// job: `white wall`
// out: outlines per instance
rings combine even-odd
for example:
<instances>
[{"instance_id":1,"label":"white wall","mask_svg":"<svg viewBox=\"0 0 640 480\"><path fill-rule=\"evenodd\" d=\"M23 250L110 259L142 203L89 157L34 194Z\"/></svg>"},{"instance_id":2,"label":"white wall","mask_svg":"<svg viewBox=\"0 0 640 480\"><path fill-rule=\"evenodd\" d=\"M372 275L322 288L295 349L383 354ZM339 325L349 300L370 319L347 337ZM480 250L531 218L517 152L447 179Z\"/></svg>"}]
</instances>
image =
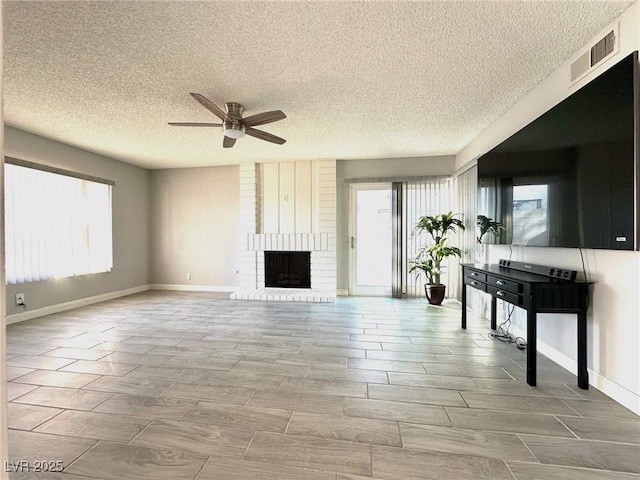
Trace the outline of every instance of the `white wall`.
<instances>
[{"instance_id":1,"label":"white wall","mask_svg":"<svg viewBox=\"0 0 640 480\"><path fill-rule=\"evenodd\" d=\"M631 409L640 414L640 287L640 252L624 252L605 250L585 250L585 262L589 278L596 283L592 291L588 322L590 383ZM586 50L586 46L536 87L529 94L489 127L456 156L456 168L460 168L485 153L633 51L640 48L640 4L637 2L619 18L620 29L618 38L620 51L574 85L569 87L570 64ZM541 352L575 372L576 344L576 330L575 315L540 315L538 330L538 347ZM579 249L537 248L514 247L512 260L556 266L583 271ZM509 249L503 246L491 246L490 261L508 257ZM524 329L526 323L523 311L516 311L516 327ZM610 31L609 27L593 38L594 42Z\"/></svg>"},{"instance_id":2,"label":"white wall","mask_svg":"<svg viewBox=\"0 0 640 480\"><path fill-rule=\"evenodd\" d=\"M348 179L379 179L403 177L407 177L452 175L454 171L455 156L439 156L437 157L422 157L387 159L340 160L336 161L337 203L337 250L338 290L348 290L349 286L349 184L344 181Z\"/></svg>"},{"instance_id":3,"label":"white wall","mask_svg":"<svg viewBox=\"0 0 640 480\"><path fill-rule=\"evenodd\" d=\"M152 260L151 283L155 285L180 285L186 288L230 291L240 284L238 275L240 230L239 217L240 210L239 179L239 166L229 166L183 169L154 170L150 172L151 182L151 242ZM191 280L186 279L186 274L191 274Z\"/></svg>"},{"instance_id":4,"label":"white wall","mask_svg":"<svg viewBox=\"0 0 640 480\"><path fill-rule=\"evenodd\" d=\"M31 311L89 297L126 290L147 285L149 277L149 171L13 128L5 127L5 155L115 181L112 198L114 267L111 272L98 274L20 284L7 286L7 314L20 314L24 311L12 301L17 293L26 293L25 302Z\"/></svg>"}]
</instances>

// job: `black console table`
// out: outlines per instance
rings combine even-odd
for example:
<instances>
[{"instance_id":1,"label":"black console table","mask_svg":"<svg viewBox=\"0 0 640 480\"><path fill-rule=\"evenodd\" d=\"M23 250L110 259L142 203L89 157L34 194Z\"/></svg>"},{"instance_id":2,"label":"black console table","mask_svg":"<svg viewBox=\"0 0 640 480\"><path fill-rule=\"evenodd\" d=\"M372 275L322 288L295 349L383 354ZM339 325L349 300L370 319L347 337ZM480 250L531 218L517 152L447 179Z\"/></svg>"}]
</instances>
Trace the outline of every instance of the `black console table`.
<instances>
[{"instance_id":1,"label":"black console table","mask_svg":"<svg viewBox=\"0 0 640 480\"><path fill-rule=\"evenodd\" d=\"M577 345L578 387L588 390L587 351L587 318L589 282L570 281L551 277L546 275L517 270L499 265L486 265L462 264L463 285L462 292L462 328L466 329L467 320L466 301L466 286L491 294L491 329L496 330L496 302L497 298L526 310L527 314L527 337L526 378L528 385L536 386L536 359L537 313L577 313Z\"/></svg>"}]
</instances>

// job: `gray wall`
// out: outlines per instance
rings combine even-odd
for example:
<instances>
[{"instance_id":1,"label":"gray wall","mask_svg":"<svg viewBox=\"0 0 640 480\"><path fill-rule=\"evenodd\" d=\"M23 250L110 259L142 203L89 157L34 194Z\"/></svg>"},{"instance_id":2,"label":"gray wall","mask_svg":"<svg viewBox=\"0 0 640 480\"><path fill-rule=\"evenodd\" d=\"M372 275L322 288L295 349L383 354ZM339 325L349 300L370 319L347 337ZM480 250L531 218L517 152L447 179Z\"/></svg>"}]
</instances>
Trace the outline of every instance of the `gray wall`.
<instances>
[{"instance_id":1,"label":"gray wall","mask_svg":"<svg viewBox=\"0 0 640 480\"><path fill-rule=\"evenodd\" d=\"M452 175L454 171L455 156L439 156L437 157L422 157L387 159L338 160L336 167L337 197L337 265L338 273L337 286L338 290L347 290L349 286L349 185L344 180L349 179L381 179L393 177L407 177Z\"/></svg>"},{"instance_id":2,"label":"gray wall","mask_svg":"<svg viewBox=\"0 0 640 480\"><path fill-rule=\"evenodd\" d=\"M117 161L10 127L5 127L5 155L112 180L116 183L113 192L113 241L114 267L112 272L14 285L7 285L7 314L23 313L22 308L15 305L15 293L26 293L25 302L31 310L102 294L119 291L148 284L149 274L149 173L144 169Z\"/></svg>"},{"instance_id":3,"label":"gray wall","mask_svg":"<svg viewBox=\"0 0 640 480\"><path fill-rule=\"evenodd\" d=\"M203 168L156 170L150 172L151 180L151 215L152 261L151 284L205 286L222 289L239 286L238 267L240 246L239 203L239 167L235 165ZM191 274L191 280L186 279L186 274Z\"/></svg>"}]
</instances>

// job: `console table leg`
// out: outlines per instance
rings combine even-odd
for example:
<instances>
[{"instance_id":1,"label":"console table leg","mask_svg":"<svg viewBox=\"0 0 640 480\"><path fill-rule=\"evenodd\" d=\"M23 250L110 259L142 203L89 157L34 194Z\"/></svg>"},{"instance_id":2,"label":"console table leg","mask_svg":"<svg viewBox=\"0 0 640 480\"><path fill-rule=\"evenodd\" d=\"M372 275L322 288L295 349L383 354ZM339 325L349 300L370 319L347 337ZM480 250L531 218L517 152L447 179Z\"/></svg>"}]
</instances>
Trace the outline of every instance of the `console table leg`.
<instances>
[{"instance_id":1,"label":"console table leg","mask_svg":"<svg viewBox=\"0 0 640 480\"><path fill-rule=\"evenodd\" d=\"M497 301L496 297L492 296L491 299L491 309L490 314L491 328L492 330L496 330L497 326L497 320L496 322L497 312Z\"/></svg>"},{"instance_id":2,"label":"console table leg","mask_svg":"<svg viewBox=\"0 0 640 480\"><path fill-rule=\"evenodd\" d=\"M578 378L578 387L582 389L589 389L589 384L587 366L587 319L586 310L584 309L578 314L577 337L578 342L577 347L577 362L578 370L577 374Z\"/></svg>"},{"instance_id":3,"label":"console table leg","mask_svg":"<svg viewBox=\"0 0 640 480\"><path fill-rule=\"evenodd\" d=\"M467 326L467 321L466 300L466 286L463 282L461 296L461 328L466 330Z\"/></svg>"},{"instance_id":4,"label":"console table leg","mask_svg":"<svg viewBox=\"0 0 640 480\"><path fill-rule=\"evenodd\" d=\"M526 354L527 358L526 369L527 370L526 379L529 386L536 386L536 375L537 335L537 317L535 309L533 305L532 297L529 300L531 306L527 311L527 350Z\"/></svg>"}]
</instances>

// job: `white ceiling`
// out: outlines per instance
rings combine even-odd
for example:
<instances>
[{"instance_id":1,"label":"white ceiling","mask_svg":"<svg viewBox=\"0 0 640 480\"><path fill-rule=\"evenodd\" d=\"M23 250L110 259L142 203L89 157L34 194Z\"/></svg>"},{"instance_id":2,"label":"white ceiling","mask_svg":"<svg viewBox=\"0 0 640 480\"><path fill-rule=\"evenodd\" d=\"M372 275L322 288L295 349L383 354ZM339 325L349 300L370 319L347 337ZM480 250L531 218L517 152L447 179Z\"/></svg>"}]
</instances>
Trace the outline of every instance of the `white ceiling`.
<instances>
[{"instance_id":1,"label":"white ceiling","mask_svg":"<svg viewBox=\"0 0 640 480\"><path fill-rule=\"evenodd\" d=\"M630 5L633 1L563 1L430 1L342 2L326 1L272 2L242 1L160 2L4 1L4 95L6 124L149 169L232 164L247 161L329 158L381 158L455 154ZM288 116L285 120L258 128L288 139L282 147L245 136L231 149L223 149L221 129L169 127L167 121L216 122L216 118L187 94L199 92L220 106L232 100L245 105L245 116L281 108Z\"/></svg>"}]
</instances>

